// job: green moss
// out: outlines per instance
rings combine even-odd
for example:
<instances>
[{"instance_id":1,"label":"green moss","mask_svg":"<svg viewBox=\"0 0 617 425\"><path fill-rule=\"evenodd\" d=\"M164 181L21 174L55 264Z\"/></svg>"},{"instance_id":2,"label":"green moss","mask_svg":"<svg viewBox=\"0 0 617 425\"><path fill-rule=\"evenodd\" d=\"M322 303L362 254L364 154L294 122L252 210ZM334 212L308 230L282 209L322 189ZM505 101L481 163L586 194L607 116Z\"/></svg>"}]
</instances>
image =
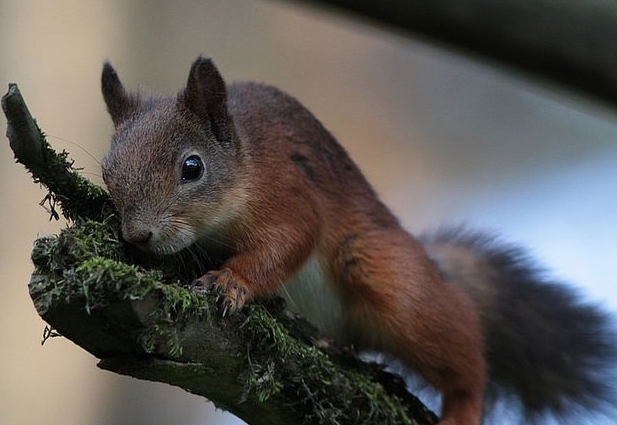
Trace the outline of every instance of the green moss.
<instances>
[{"instance_id":1,"label":"green moss","mask_svg":"<svg viewBox=\"0 0 617 425\"><path fill-rule=\"evenodd\" d=\"M206 307L202 297L193 291L178 286L176 282L166 281L162 271L154 269L149 270L137 265L127 264L120 260L126 256L125 248L118 238L114 220L108 220L102 223L89 221L78 220L72 226L61 231L58 236L40 238L36 240L32 256L36 269L29 286L31 295L41 316L55 303L69 303L77 299L83 300L85 309L88 313L105 307L113 300L136 300L144 298L149 292L156 292L159 305L143 331L140 340L145 351L150 353L160 346L166 346L170 357L178 357L183 352L177 334L177 328L196 316Z\"/></svg>"},{"instance_id":2,"label":"green moss","mask_svg":"<svg viewBox=\"0 0 617 425\"><path fill-rule=\"evenodd\" d=\"M139 339L142 346L147 353L155 353L159 347L163 347L170 358L177 358L184 354L178 330L195 318L201 319L209 307L203 297L190 289L181 287L176 284L162 284L158 282L153 287L159 294L160 304L151 317L151 323L141 334Z\"/></svg>"},{"instance_id":3,"label":"green moss","mask_svg":"<svg viewBox=\"0 0 617 425\"><path fill-rule=\"evenodd\" d=\"M289 400L301 400L306 424L409 424L415 424L408 417L409 412L401 401L372 380L370 375L351 369L342 369L336 364L320 349L293 338L285 327L262 306L254 305L251 310L247 324L248 338L251 342L248 364L249 376L244 377L246 384L244 398L251 396L255 397L262 402L279 393L292 394ZM297 409L301 406L296 405L289 406Z\"/></svg>"},{"instance_id":4,"label":"green moss","mask_svg":"<svg viewBox=\"0 0 617 425\"><path fill-rule=\"evenodd\" d=\"M58 236L40 238L35 241L31 257L34 264L41 271L53 274L58 274L77 265L95 256L118 260L123 258L125 249L119 239L116 220L111 216L101 222L78 220L72 226L62 230Z\"/></svg>"},{"instance_id":5,"label":"green moss","mask_svg":"<svg viewBox=\"0 0 617 425\"><path fill-rule=\"evenodd\" d=\"M81 176L74 167L74 161L69 159L69 154L65 151L58 153L48 143L44 133L35 122L36 127L39 133L39 142L44 166L29 167L29 164L25 164L32 175L35 182L43 184L49 189L49 193L40 204L46 206L52 217L57 219L59 215L56 209L56 204L60 205L62 214L68 219L72 220L83 219L101 220L111 215L115 210L107 193L100 187ZM17 160L21 162L19 156Z\"/></svg>"}]
</instances>

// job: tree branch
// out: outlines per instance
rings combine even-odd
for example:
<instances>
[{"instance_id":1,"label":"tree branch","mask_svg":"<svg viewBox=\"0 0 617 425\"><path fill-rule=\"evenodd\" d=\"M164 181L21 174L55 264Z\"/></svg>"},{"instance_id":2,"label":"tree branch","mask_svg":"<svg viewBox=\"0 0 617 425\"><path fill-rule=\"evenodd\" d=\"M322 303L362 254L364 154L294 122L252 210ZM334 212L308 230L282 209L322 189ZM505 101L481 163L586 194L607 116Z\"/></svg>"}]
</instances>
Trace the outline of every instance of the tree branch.
<instances>
[{"instance_id":1,"label":"tree branch","mask_svg":"<svg viewBox=\"0 0 617 425\"><path fill-rule=\"evenodd\" d=\"M36 268L28 288L40 316L60 333L100 359L99 368L139 378L168 383L205 397L251 424L429 424L435 422L435 416L407 391L401 379L384 371L380 365L362 362L351 354L320 338L306 321L289 313L278 298L251 304L232 317L222 318L216 300L181 286L179 282L188 282L191 271L172 261L145 262L119 239L119 221L105 192L73 171L65 153L57 154L51 149L30 114L16 85L11 85L1 102L8 121L7 135L17 159L29 169L36 180L49 188L52 198L60 201L64 214L74 222L58 235L37 239L31 256Z\"/></svg>"},{"instance_id":2,"label":"tree branch","mask_svg":"<svg viewBox=\"0 0 617 425\"><path fill-rule=\"evenodd\" d=\"M53 216L58 217L54 207L57 202L61 206L66 218L73 219L80 217L86 219L99 220L110 215L114 210L108 195L99 187L92 184L72 169L72 162L68 160L68 154L64 152L58 154L49 146L44 135L31 115L16 84L9 84L8 92L2 98L1 105L7 119L7 136L17 161L25 165L32 175L35 182L44 184L50 191L48 196L42 202L48 202Z\"/></svg>"},{"instance_id":3,"label":"tree branch","mask_svg":"<svg viewBox=\"0 0 617 425\"><path fill-rule=\"evenodd\" d=\"M566 88L577 91L608 103L614 108L617 104L617 20L617 3L598 0L574 0L566 2L547 0L430 0L302 0L306 3L330 6L361 16L385 26L411 32L448 45L481 55L489 59L544 78L564 84Z\"/></svg>"}]
</instances>

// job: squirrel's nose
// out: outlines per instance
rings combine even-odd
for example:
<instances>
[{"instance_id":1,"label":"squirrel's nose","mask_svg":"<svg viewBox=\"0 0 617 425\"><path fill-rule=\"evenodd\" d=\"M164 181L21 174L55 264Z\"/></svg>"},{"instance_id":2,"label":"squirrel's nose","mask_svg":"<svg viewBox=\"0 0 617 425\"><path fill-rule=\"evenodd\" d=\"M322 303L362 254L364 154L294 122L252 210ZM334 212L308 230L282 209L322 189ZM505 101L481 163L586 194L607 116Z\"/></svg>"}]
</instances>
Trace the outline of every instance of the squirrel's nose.
<instances>
[{"instance_id":1,"label":"squirrel's nose","mask_svg":"<svg viewBox=\"0 0 617 425\"><path fill-rule=\"evenodd\" d=\"M122 230L123 237L126 241L134 245L142 247L146 246L152 237L153 234L151 230L145 228L139 229L126 229L126 228Z\"/></svg>"}]
</instances>

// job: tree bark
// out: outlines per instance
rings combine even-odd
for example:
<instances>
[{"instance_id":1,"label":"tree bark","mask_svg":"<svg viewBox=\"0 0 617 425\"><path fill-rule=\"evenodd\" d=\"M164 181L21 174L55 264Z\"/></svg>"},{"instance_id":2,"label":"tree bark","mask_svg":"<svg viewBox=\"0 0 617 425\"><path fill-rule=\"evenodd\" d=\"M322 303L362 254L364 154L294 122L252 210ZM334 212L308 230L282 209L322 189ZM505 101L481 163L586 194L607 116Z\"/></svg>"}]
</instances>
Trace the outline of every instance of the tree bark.
<instances>
[{"instance_id":1,"label":"tree bark","mask_svg":"<svg viewBox=\"0 0 617 425\"><path fill-rule=\"evenodd\" d=\"M33 175L36 181L48 186L50 206L57 200L72 224L58 235L36 239L32 255L35 268L29 286L30 294L39 315L57 331L100 359L99 367L137 378L168 383L205 397L251 424L260 425L297 424L432 424L436 417L406 391L402 379L384 371L382 366L360 361L349 350L341 349L322 339L306 321L286 311L281 300L275 299L250 304L232 317L223 317L214 296L199 294L179 284L190 281L187 270L176 261L146 261L124 244L119 236L119 221L105 192L75 173L65 153L55 154L32 118L17 87L13 83L1 102L8 121L7 134L16 157Z\"/></svg>"}]
</instances>

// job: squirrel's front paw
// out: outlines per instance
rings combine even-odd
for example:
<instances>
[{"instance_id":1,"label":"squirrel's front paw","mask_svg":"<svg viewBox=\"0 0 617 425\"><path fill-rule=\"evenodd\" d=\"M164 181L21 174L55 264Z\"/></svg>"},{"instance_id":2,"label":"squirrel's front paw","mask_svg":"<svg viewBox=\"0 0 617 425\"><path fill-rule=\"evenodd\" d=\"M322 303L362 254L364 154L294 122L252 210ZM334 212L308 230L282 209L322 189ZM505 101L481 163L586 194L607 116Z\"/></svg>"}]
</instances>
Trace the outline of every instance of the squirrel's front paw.
<instances>
[{"instance_id":1,"label":"squirrel's front paw","mask_svg":"<svg viewBox=\"0 0 617 425\"><path fill-rule=\"evenodd\" d=\"M223 298L222 300L223 316L227 314L232 314L241 308L250 297L250 291L244 279L233 272L228 267L221 270L214 270L210 271L201 277L192 282L193 289L199 292L214 293Z\"/></svg>"}]
</instances>

